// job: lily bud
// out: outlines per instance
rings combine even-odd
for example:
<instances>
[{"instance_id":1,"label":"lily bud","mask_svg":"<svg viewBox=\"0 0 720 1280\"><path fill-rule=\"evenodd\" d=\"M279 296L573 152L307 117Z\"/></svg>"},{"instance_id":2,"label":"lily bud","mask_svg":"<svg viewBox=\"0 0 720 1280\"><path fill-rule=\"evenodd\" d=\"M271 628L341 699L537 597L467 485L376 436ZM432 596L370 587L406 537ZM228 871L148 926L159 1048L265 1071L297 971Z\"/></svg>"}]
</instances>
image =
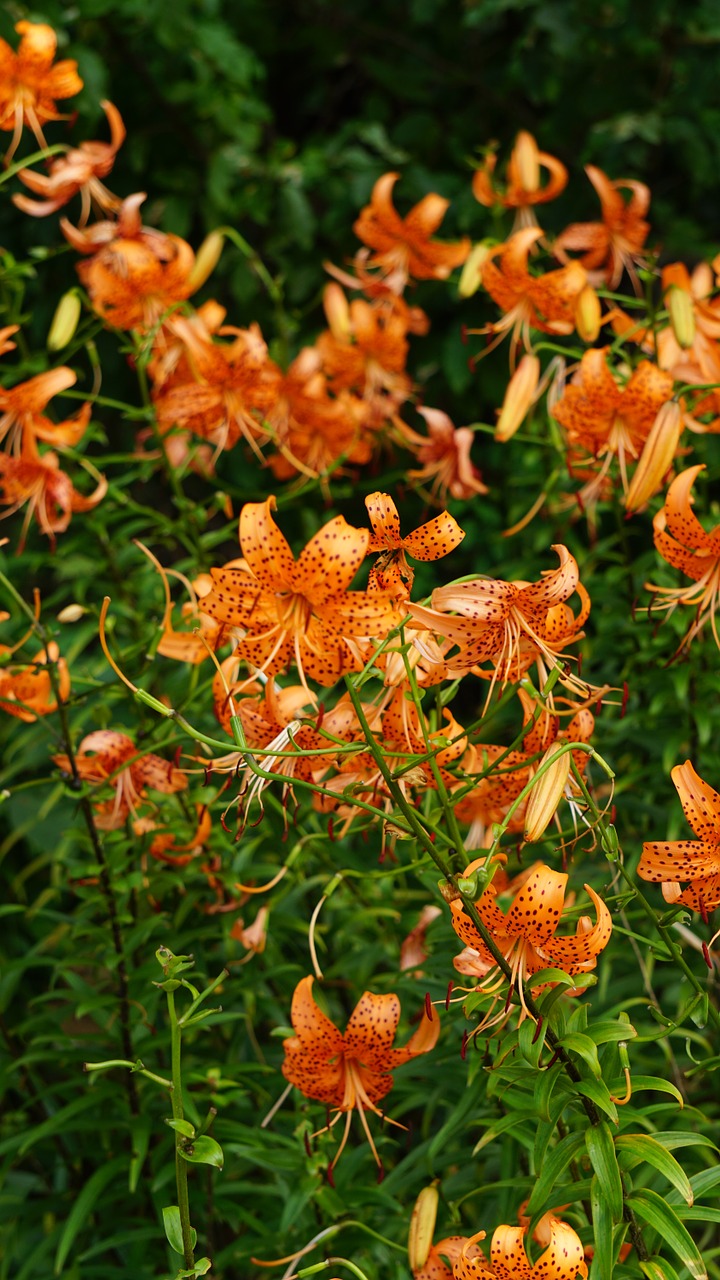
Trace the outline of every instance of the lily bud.
<instances>
[{"instance_id":1,"label":"lily bud","mask_svg":"<svg viewBox=\"0 0 720 1280\"><path fill-rule=\"evenodd\" d=\"M590 285L585 285L578 295L575 302L575 322L578 335L585 343L592 343L597 339L601 325L601 307L599 298L594 288Z\"/></svg>"},{"instance_id":2,"label":"lily bud","mask_svg":"<svg viewBox=\"0 0 720 1280\"><path fill-rule=\"evenodd\" d=\"M508 385L495 432L495 440L505 442L513 436L522 423L535 399L540 375L540 362L537 356L525 354L522 358Z\"/></svg>"},{"instance_id":3,"label":"lily bud","mask_svg":"<svg viewBox=\"0 0 720 1280\"><path fill-rule=\"evenodd\" d=\"M67 346L72 339L76 331L81 312L81 301L77 290L73 288L64 294L57 306L47 338L47 347L50 352L58 351Z\"/></svg>"},{"instance_id":4,"label":"lily bud","mask_svg":"<svg viewBox=\"0 0 720 1280\"><path fill-rule=\"evenodd\" d=\"M683 412L680 404L676 399L665 403L659 410L644 446L625 499L625 508L630 515L643 509L652 496L658 492L675 456L683 426Z\"/></svg>"},{"instance_id":5,"label":"lily bud","mask_svg":"<svg viewBox=\"0 0 720 1280\"><path fill-rule=\"evenodd\" d=\"M461 298L467 298L473 296L482 285L482 269L491 250L489 245L483 242L474 245L465 261L458 285L458 293Z\"/></svg>"},{"instance_id":6,"label":"lily bud","mask_svg":"<svg viewBox=\"0 0 720 1280\"><path fill-rule=\"evenodd\" d=\"M410 1269L414 1273L424 1267L429 1255L434 1233L439 1197L436 1185L432 1184L421 1191L416 1201L412 1212L408 1240L408 1253Z\"/></svg>"},{"instance_id":7,"label":"lily bud","mask_svg":"<svg viewBox=\"0 0 720 1280\"><path fill-rule=\"evenodd\" d=\"M552 761L547 769L537 780L530 792L527 805L524 838L527 843L534 843L541 839L563 795L570 771L571 759L570 753L554 743L545 753L538 768Z\"/></svg>"},{"instance_id":8,"label":"lily bud","mask_svg":"<svg viewBox=\"0 0 720 1280\"><path fill-rule=\"evenodd\" d=\"M346 341L350 338L351 332L350 314L348 301L341 287L335 283L331 283L326 286L323 295L323 304L330 331L337 340Z\"/></svg>"},{"instance_id":9,"label":"lily bud","mask_svg":"<svg viewBox=\"0 0 720 1280\"><path fill-rule=\"evenodd\" d=\"M511 157L510 166L512 175L527 194L533 194L538 191L540 184L540 171L538 147L533 136L528 131L521 131L517 136Z\"/></svg>"},{"instance_id":10,"label":"lily bud","mask_svg":"<svg viewBox=\"0 0 720 1280\"><path fill-rule=\"evenodd\" d=\"M192 293L205 284L217 265L221 255L225 238L222 232L214 229L203 241L195 257L194 265L188 276L188 283Z\"/></svg>"},{"instance_id":11,"label":"lily bud","mask_svg":"<svg viewBox=\"0 0 720 1280\"><path fill-rule=\"evenodd\" d=\"M673 285L666 293L665 300L673 332L676 339L681 348L688 349L692 346L695 339L696 327L693 300L691 295L686 289Z\"/></svg>"},{"instance_id":12,"label":"lily bud","mask_svg":"<svg viewBox=\"0 0 720 1280\"><path fill-rule=\"evenodd\" d=\"M77 621L89 611L85 607L77 603L66 605L57 615L57 621L64 623L72 623Z\"/></svg>"}]
</instances>

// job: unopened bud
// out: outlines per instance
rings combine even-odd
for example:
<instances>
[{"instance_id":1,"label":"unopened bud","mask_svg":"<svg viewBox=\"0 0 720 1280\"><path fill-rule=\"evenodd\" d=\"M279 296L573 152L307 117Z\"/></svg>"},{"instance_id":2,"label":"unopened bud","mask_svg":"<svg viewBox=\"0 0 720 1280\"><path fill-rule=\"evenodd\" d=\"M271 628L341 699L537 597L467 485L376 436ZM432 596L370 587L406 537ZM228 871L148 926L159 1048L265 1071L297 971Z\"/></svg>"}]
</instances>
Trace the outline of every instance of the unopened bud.
<instances>
[{"instance_id":1,"label":"unopened bud","mask_svg":"<svg viewBox=\"0 0 720 1280\"><path fill-rule=\"evenodd\" d=\"M524 838L526 842L533 843L541 839L563 795L570 771L571 759L570 752L564 750L556 744L552 744L545 753L538 767L538 771L545 765L550 765L537 779L530 792L527 805Z\"/></svg>"},{"instance_id":2,"label":"unopened bud","mask_svg":"<svg viewBox=\"0 0 720 1280\"><path fill-rule=\"evenodd\" d=\"M495 432L495 441L506 442L513 436L524 420L536 396L540 374L540 362L537 356L526 354L522 358L508 385Z\"/></svg>"},{"instance_id":3,"label":"unopened bud","mask_svg":"<svg viewBox=\"0 0 720 1280\"><path fill-rule=\"evenodd\" d=\"M427 1261L432 1243L435 1227L439 1197L436 1185L432 1184L423 1189L417 1198L412 1212L408 1240L408 1254L410 1269L414 1273L424 1267Z\"/></svg>"},{"instance_id":4,"label":"unopened bud","mask_svg":"<svg viewBox=\"0 0 720 1280\"><path fill-rule=\"evenodd\" d=\"M540 183L540 172L538 147L533 136L528 131L521 131L518 135L511 157L509 169L512 177L527 194L534 194L538 191Z\"/></svg>"},{"instance_id":5,"label":"unopened bud","mask_svg":"<svg viewBox=\"0 0 720 1280\"><path fill-rule=\"evenodd\" d=\"M482 269L491 251L490 246L485 242L481 242L473 246L464 264L458 285L458 293L460 297L465 298L473 296L482 285Z\"/></svg>"},{"instance_id":6,"label":"unopened bud","mask_svg":"<svg viewBox=\"0 0 720 1280\"><path fill-rule=\"evenodd\" d=\"M645 444L625 499L625 509L631 514L641 510L659 489L674 459L683 427L683 411L678 401L672 400L665 403L658 412Z\"/></svg>"},{"instance_id":7,"label":"unopened bud","mask_svg":"<svg viewBox=\"0 0 720 1280\"><path fill-rule=\"evenodd\" d=\"M457 887L460 892L469 898L476 899L480 893L480 880L476 872L471 875L465 875L456 879Z\"/></svg>"},{"instance_id":8,"label":"unopened bud","mask_svg":"<svg viewBox=\"0 0 720 1280\"><path fill-rule=\"evenodd\" d=\"M77 290L73 288L64 294L57 306L47 338L47 347L49 351L59 351L68 345L72 339L76 331L81 312L81 301Z\"/></svg>"},{"instance_id":9,"label":"unopened bud","mask_svg":"<svg viewBox=\"0 0 720 1280\"><path fill-rule=\"evenodd\" d=\"M75 603L65 607L57 614L57 621L64 623L69 623L76 622L89 611L79 604Z\"/></svg>"},{"instance_id":10,"label":"unopened bud","mask_svg":"<svg viewBox=\"0 0 720 1280\"><path fill-rule=\"evenodd\" d=\"M323 293L323 304L329 327L334 337L340 341L347 341L351 335L351 326L349 305L345 294L340 286L334 282L327 285Z\"/></svg>"},{"instance_id":11,"label":"unopened bud","mask_svg":"<svg viewBox=\"0 0 720 1280\"><path fill-rule=\"evenodd\" d=\"M578 295L575 302L575 320L577 333L584 342L591 343L597 339L601 325L601 307L599 298L594 288L590 285L585 285Z\"/></svg>"},{"instance_id":12,"label":"unopened bud","mask_svg":"<svg viewBox=\"0 0 720 1280\"><path fill-rule=\"evenodd\" d=\"M674 335L681 348L688 349L694 344L696 328L693 300L689 291L673 284L668 290L665 296L665 301Z\"/></svg>"},{"instance_id":13,"label":"unopened bud","mask_svg":"<svg viewBox=\"0 0 720 1280\"><path fill-rule=\"evenodd\" d=\"M225 237L221 231L215 230L210 232L201 245L195 257L195 261L187 281L191 292L195 292L207 281L217 265L223 249Z\"/></svg>"}]
</instances>

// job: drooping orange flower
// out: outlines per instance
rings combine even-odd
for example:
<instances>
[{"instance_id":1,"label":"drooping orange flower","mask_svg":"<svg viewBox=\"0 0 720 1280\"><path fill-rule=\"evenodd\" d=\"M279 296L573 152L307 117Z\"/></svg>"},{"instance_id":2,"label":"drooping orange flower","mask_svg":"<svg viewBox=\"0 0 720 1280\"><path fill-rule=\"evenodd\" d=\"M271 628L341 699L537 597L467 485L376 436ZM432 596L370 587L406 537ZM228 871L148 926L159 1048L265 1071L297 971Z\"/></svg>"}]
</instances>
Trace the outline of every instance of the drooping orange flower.
<instances>
[{"instance_id":1,"label":"drooping orange flower","mask_svg":"<svg viewBox=\"0 0 720 1280\"><path fill-rule=\"evenodd\" d=\"M427 491L431 501L444 506L449 496L458 499L466 499L489 492L470 456L474 434L470 427L456 428L447 414L437 409L422 407L417 410L425 418L428 428L428 438L423 437L406 427L405 434L408 446L422 465L419 469L408 471L408 478L416 483L421 492Z\"/></svg>"},{"instance_id":2,"label":"drooping orange flower","mask_svg":"<svg viewBox=\"0 0 720 1280\"><path fill-rule=\"evenodd\" d=\"M476 904L480 917L511 970L511 989L517 989L522 1018L529 1016L524 997L524 985L532 986L532 975L543 969L554 966L573 976L585 973L595 968L598 956L610 939L612 928L611 916L604 902L588 884L584 886L595 907L596 919L594 925L587 915L578 920L575 936L557 937L556 933L562 913L568 876L539 863L516 894L508 911L504 913L496 902L492 881ZM483 974L477 988L496 998L505 990L507 981L466 911L462 901L458 899L450 903L452 927L464 944L476 954L477 972ZM494 1002L477 1031L491 1026L507 1017L507 1000L499 1014L494 1014Z\"/></svg>"},{"instance_id":3,"label":"drooping orange flower","mask_svg":"<svg viewBox=\"0 0 720 1280\"><path fill-rule=\"evenodd\" d=\"M345 388L334 396L330 394L327 373L323 368L321 354L315 347L303 349L289 367L282 380L269 420L277 453L268 456L268 464L278 479L290 479L298 475L323 476L341 459L349 464L365 464L372 456L373 440L367 404Z\"/></svg>"},{"instance_id":4,"label":"drooping orange flower","mask_svg":"<svg viewBox=\"0 0 720 1280\"><path fill-rule=\"evenodd\" d=\"M33 449L35 442L41 441L59 446L75 446L83 436L90 420L91 405L87 402L74 417L56 424L42 413L50 400L76 383L76 374L69 367L59 367L19 383L10 389L0 388L0 442L7 440L6 449L16 455Z\"/></svg>"},{"instance_id":5,"label":"drooping orange flower","mask_svg":"<svg viewBox=\"0 0 720 1280\"><path fill-rule=\"evenodd\" d=\"M414 572L407 560L407 556L425 562L437 560L449 554L466 536L455 520L447 511L425 523L403 538L400 531L400 521L395 502L386 494L378 491L365 497L365 502L372 528L368 553L380 553L371 570L368 585L370 590L377 590L403 597L408 595L413 583Z\"/></svg>"},{"instance_id":6,"label":"drooping orange flower","mask_svg":"<svg viewBox=\"0 0 720 1280\"><path fill-rule=\"evenodd\" d=\"M284 1041L285 1059L281 1067L285 1078L308 1097L322 1102L337 1111L329 1127L346 1115L344 1134L331 1166L335 1166L347 1141L353 1110L358 1112L376 1161L382 1168L369 1128L366 1111L383 1116L378 1104L393 1087L392 1070L433 1049L439 1036L439 1019L432 1005L424 1012L420 1024L404 1048L392 1048L400 1015L400 1002L396 994L378 995L365 991L353 1012L343 1035L319 1008L312 995L313 977L309 976L300 981L293 996L291 1018L295 1036Z\"/></svg>"},{"instance_id":7,"label":"drooping orange flower","mask_svg":"<svg viewBox=\"0 0 720 1280\"><path fill-rule=\"evenodd\" d=\"M644 842L637 874L644 880L661 884L663 896L670 903L681 903L705 915L720 905L720 795L698 775L690 760L672 769L671 776L688 822L698 839L669 842Z\"/></svg>"},{"instance_id":8,"label":"drooping orange flower","mask_svg":"<svg viewBox=\"0 0 720 1280\"><path fill-rule=\"evenodd\" d=\"M655 595L649 609L673 612L679 603L695 608L695 617L678 650L686 648L709 621L716 644L720 649L720 636L717 629L716 613L720 596L720 524L708 533L692 511L692 488L697 475L706 468L701 464L682 471L670 485L663 506L653 519L653 535L656 549L666 562L692 579L693 585L680 588L670 588L648 583L644 587Z\"/></svg>"},{"instance_id":9,"label":"drooping orange flower","mask_svg":"<svg viewBox=\"0 0 720 1280\"><path fill-rule=\"evenodd\" d=\"M417 280L447 278L455 267L462 265L470 249L470 240L466 238L454 243L442 243L430 239L440 226L450 202L435 193L428 194L402 219L392 203L392 190L400 175L396 173L387 173L377 180L372 191L370 204L362 210L353 228L357 237L375 253L368 259L368 266L379 268L390 288L401 294L409 276Z\"/></svg>"},{"instance_id":10,"label":"drooping orange flower","mask_svg":"<svg viewBox=\"0 0 720 1280\"><path fill-rule=\"evenodd\" d=\"M628 463L639 458L660 410L673 396L673 377L646 359L640 362L622 387L607 362L607 348L595 348L584 352L578 371L553 410L553 415L565 429L570 446L583 449L593 458L605 460L593 480L583 489L583 497L589 496L603 483L613 458L617 456L624 492L628 487Z\"/></svg>"},{"instance_id":11,"label":"drooping orange flower","mask_svg":"<svg viewBox=\"0 0 720 1280\"><path fill-rule=\"evenodd\" d=\"M30 169L21 169L17 176L33 194L42 198L38 201L23 195L13 195L13 202L21 211L36 217L48 216L67 204L75 195L80 195L82 202L80 226L86 225L93 206L104 213L113 212L122 202L106 188L102 181L112 170L117 153L125 138L126 132L120 113L112 103L104 100L101 104L107 117L111 133L111 142L88 141L51 160L47 174L42 174Z\"/></svg>"},{"instance_id":12,"label":"drooping orange flower","mask_svg":"<svg viewBox=\"0 0 720 1280\"><path fill-rule=\"evenodd\" d=\"M451 669L459 674L477 666L478 673L506 685L509 680L519 681L533 662L537 662L544 682L548 671L558 667L566 646L582 639L582 627L590 612L590 598L580 581L577 562L563 545L555 545L560 562L558 569L544 571L538 583L517 582L480 578L439 588L433 592L430 607L409 603L406 608L420 625L457 645L459 652L447 660ZM564 672L560 682L588 692L573 675ZM577 591L582 606L577 616L566 602ZM479 670L479 664L491 663L491 672Z\"/></svg>"},{"instance_id":13,"label":"drooping orange flower","mask_svg":"<svg viewBox=\"0 0 720 1280\"><path fill-rule=\"evenodd\" d=\"M62 701L66 700L70 691L70 676L65 659L61 657L56 642L50 642L46 649L41 649L31 662L14 663L0 668L0 710L27 722L31 722L56 710L58 705L48 670L49 662L55 666L59 696ZM7 658L14 652L4 644L0 649L0 658Z\"/></svg>"},{"instance_id":14,"label":"drooping orange flower","mask_svg":"<svg viewBox=\"0 0 720 1280\"><path fill-rule=\"evenodd\" d=\"M60 467L58 456L50 450L40 456L34 448L14 457L0 451L0 504L9 508L0 519L11 515L28 503L20 535L19 550L23 546L31 520L34 516L41 530L55 544L55 533L62 532L68 527L73 513L89 511L101 501L107 490L107 481L100 475L95 490L89 495L83 495L75 489L69 477Z\"/></svg>"},{"instance_id":15,"label":"drooping orange flower","mask_svg":"<svg viewBox=\"0 0 720 1280\"><path fill-rule=\"evenodd\" d=\"M514 366L518 343L522 341L527 349L531 348L530 333L532 329L551 334L571 334L576 326L575 304L587 282L587 274L577 261L540 275L532 275L528 269L528 256L532 246L545 234L539 227L527 227L515 233L504 243L489 252L482 269L482 285L504 313L503 318L476 332L497 334L499 338L512 331L511 362Z\"/></svg>"},{"instance_id":16,"label":"drooping orange flower","mask_svg":"<svg viewBox=\"0 0 720 1280\"><path fill-rule=\"evenodd\" d=\"M336 394L344 390L351 391L366 402L371 416L380 424L392 416L410 394L413 383L405 371L408 349L406 319L399 310L385 306L374 306L362 299L355 299L348 304L338 284L329 284L325 291L325 302L330 328L318 338L316 345L330 390Z\"/></svg>"},{"instance_id":17,"label":"drooping orange flower","mask_svg":"<svg viewBox=\"0 0 720 1280\"><path fill-rule=\"evenodd\" d=\"M136 817L138 808L146 801L146 788L170 795L187 787L187 779L184 773L155 753L140 753L131 738L120 732L109 730L97 730L82 739L75 757L78 774L85 781L98 788L108 786L114 791L114 799L95 802L96 824L101 830L113 830L121 827L129 816ZM66 774L72 772L68 755L53 756L54 763Z\"/></svg>"},{"instance_id":18,"label":"drooping orange flower","mask_svg":"<svg viewBox=\"0 0 720 1280\"><path fill-rule=\"evenodd\" d=\"M472 184L473 195L483 206L490 207L500 205L518 210L513 230L538 225L531 206L553 200L564 190L568 180L567 168L555 157L539 150L534 138L528 131L521 131L517 136L507 167L507 185L504 191L494 185L493 180L497 159L495 151L489 152L482 166L474 173ZM547 170L550 179L541 186L541 169Z\"/></svg>"},{"instance_id":19,"label":"drooping orange flower","mask_svg":"<svg viewBox=\"0 0 720 1280\"><path fill-rule=\"evenodd\" d=\"M342 516L330 521L310 540L297 561L271 515L277 503L272 495L265 503L246 503L240 514L240 542L248 568L247 574L238 569L212 570L213 590L203 599L203 611L224 625L242 627L246 635L237 644L236 655L270 677L295 662L303 684L308 677L327 687L335 683L343 673L359 669L360 657L348 641L360 637L382 638L398 621L392 598L380 594L347 590L366 554L370 532L351 527Z\"/></svg>"},{"instance_id":20,"label":"drooping orange flower","mask_svg":"<svg viewBox=\"0 0 720 1280\"><path fill-rule=\"evenodd\" d=\"M196 288L191 278L195 257L190 245L180 237L141 225L140 207L146 198L145 193L135 193L122 202L116 220L101 221L83 230L76 228L66 218L60 219L60 226L67 240L81 254L88 255L88 260L77 265L78 275L88 291L93 307L108 325L117 328L145 332L155 326L168 309L186 300Z\"/></svg>"},{"instance_id":21,"label":"drooping orange flower","mask_svg":"<svg viewBox=\"0 0 720 1280\"><path fill-rule=\"evenodd\" d=\"M605 283L611 289L617 288L625 269L637 286L634 265L644 263L643 250L651 225L644 219L650 204L650 190L645 184L631 179L610 180L598 167L587 165L585 170L601 202L602 221L572 224L554 241L554 249L563 260L567 261L567 251L581 252L580 262L588 272L592 283L598 284ZM631 192L629 201L624 200L623 189Z\"/></svg>"},{"instance_id":22,"label":"drooping orange flower","mask_svg":"<svg viewBox=\"0 0 720 1280\"><path fill-rule=\"evenodd\" d=\"M577 1280L578 1275L585 1278L589 1275L582 1244L573 1227L553 1217L549 1219L549 1245L533 1265L528 1259L525 1247L526 1228L500 1225L493 1234L490 1250L490 1266L484 1265L484 1259L476 1254L477 1242L485 1238L485 1232L480 1232L468 1239L453 1267L454 1280Z\"/></svg>"},{"instance_id":23,"label":"drooping orange flower","mask_svg":"<svg viewBox=\"0 0 720 1280\"><path fill-rule=\"evenodd\" d=\"M57 110L56 100L74 96L82 90L83 83L78 74L76 61L67 59L54 63L57 44L55 32L47 24L19 21L14 28L22 36L16 53L4 40L0 40L0 130L14 133L4 163L9 163L18 145L24 124L29 124L40 147L45 148L47 144L42 132L42 124L64 118Z\"/></svg>"}]
</instances>

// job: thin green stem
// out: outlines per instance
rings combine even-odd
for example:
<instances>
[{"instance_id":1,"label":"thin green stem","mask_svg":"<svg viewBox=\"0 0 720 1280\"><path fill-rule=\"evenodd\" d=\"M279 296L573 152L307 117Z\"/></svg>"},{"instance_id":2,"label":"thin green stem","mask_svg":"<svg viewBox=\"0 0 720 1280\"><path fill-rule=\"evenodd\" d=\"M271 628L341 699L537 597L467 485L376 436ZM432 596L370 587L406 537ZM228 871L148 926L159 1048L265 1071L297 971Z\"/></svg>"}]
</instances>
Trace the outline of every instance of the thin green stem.
<instances>
[{"instance_id":1,"label":"thin green stem","mask_svg":"<svg viewBox=\"0 0 720 1280\"><path fill-rule=\"evenodd\" d=\"M191 1269L194 1265L194 1253L191 1230L187 1170L187 1165L181 1154L180 1147L182 1135L176 1131L175 1159L177 1195L182 1237L184 1261L186 1269ZM182 1029L175 1010L174 992L166 990L171 1033L171 1058L172 1092L171 1096L173 1119L182 1121L184 1117L182 1089L181 1060L181 1045Z\"/></svg>"}]
</instances>

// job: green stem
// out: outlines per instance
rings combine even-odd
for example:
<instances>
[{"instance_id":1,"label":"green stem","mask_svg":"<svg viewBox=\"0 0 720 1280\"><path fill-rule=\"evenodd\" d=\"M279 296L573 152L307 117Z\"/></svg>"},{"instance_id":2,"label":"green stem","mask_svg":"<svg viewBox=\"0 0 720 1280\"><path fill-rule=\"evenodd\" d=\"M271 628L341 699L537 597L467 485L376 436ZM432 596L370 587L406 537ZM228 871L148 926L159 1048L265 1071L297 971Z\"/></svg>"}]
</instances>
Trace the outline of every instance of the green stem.
<instances>
[{"instance_id":1,"label":"green stem","mask_svg":"<svg viewBox=\"0 0 720 1280\"><path fill-rule=\"evenodd\" d=\"M176 1133L176 1144L175 1155L177 1196L183 1246L184 1261L186 1269L192 1269L194 1265L194 1253L191 1232L187 1173L187 1165L180 1152L181 1133ZM174 995L173 991L166 991L171 1033L171 1058L172 1092L171 1096L173 1120L184 1120L182 1090L181 1061L181 1042L182 1030L176 1014Z\"/></svg>"}]
</instances>

